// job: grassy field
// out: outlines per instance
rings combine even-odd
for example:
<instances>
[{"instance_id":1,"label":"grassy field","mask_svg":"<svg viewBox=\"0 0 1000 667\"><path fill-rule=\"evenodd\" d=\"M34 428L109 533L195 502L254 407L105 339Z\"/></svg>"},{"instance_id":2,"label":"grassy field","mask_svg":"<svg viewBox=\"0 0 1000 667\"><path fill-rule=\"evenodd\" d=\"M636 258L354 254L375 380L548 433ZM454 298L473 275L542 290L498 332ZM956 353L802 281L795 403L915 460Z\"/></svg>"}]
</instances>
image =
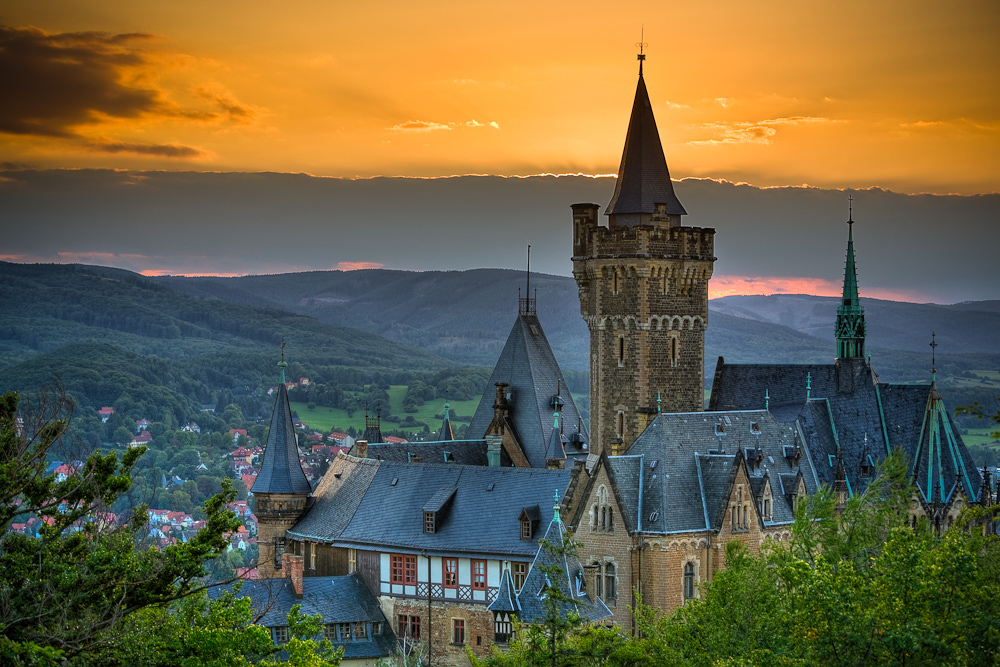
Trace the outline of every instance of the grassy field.
<instances>
[{"instance_id":1,"label":"grassy field","mask_svg":"<svg viewBox=\"0 0 1000 667\"><path fill-rule=\"evenodd\" d=\"M309 410L306 403L291 402L291 406L301 420L311 428L326 431L334 429L345 432L352 426L359 431L365 428L363 411L356 412L349 418L346 410L318 406L313 410ZM440 417L434 416L443 414L444 400L436 399L424 403L413 416L415 420L427 423L433 432L440 426ZM406 391L406 385L390 386L389 392L391 413L405 419L408 414L403 412L403 401ZM451 401L452 417L457 415L471 417L479 403L478 399L463 401ZM392 422L383 422L383 431L396 430L399 426Z\"/></svg>"},{"instance_id":2,"label":"grassy field","mask_svg":"<svg viewBox=\"0 0 1000 667\"><path fill-rule=\"evenodd\" d=\"M979 377L973 378L960 377L956 375L948 376L949 383L953 383L958 386L969 387L1000 388L1000 371L986 370L973 370L969 372Z\"/></svg>"},{"instance_id":3,"label":"grassy field","mask_svg":"<svg viewBox=\"0 0 1000 667\"><path fill-rule=\"evenodd\" d=\"M995 438L990 437L990 433L994 432L995 428L978 428L976 429L968 429L968 434L962 435L963 442L967 445L996 444L1000 445Z\"/></svg>"}]
</instances>

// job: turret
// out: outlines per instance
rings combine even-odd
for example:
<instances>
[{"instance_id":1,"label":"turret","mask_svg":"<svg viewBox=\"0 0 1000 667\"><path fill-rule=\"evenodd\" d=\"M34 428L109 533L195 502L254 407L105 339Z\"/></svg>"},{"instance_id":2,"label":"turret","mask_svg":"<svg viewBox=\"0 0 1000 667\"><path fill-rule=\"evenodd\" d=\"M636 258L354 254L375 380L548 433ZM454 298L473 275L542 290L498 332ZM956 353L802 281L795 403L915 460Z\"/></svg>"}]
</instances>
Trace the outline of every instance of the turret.
<instances>
[{"instance_id":1,"label":"turret","mask_svg":"<svg viewBox=\"0 0 1000 667\"><path fill-rule=\"evenodd\" d=\"M282 359L278 364L281 372L260 472L257 476L251 490L256 500L255 514L258 520L258 578L282 577L282 557L286 531L293 526L304 513L312 489L301 467L295 431L285 383L284 370L286 365L282 348Z\"/></svg>"},{"instance_id":2,"label":"turret","mask_svg":"<svg viewBox=\"0 0 1000 667\"><path fill-rule=\"evenodd\" d=\"M838 359L864 359L866 326L864 316L864 310L860 302L853 237L853 217L851 213L848 220L849 230L842 300L838 307L835 329Z\"/></svg>"},{"instance_id":3,"label":"turret","mask_svg":"<svg viewBox=\"0 0 1000 667\"><path fill-rule=\"evenodd\" d=\"M608 226L600 225L598 204L573 204L573 272L578 285L582 314L591 333L591 441L611 455L624 452L659 409L666 412L697 411L704 407L704 336L708 315L708 284L714 264L714 229L681 226L681 217L687 213L675 194L660 140L641 67L615 190L606 210Z\"/></svg>"}]
</instances>

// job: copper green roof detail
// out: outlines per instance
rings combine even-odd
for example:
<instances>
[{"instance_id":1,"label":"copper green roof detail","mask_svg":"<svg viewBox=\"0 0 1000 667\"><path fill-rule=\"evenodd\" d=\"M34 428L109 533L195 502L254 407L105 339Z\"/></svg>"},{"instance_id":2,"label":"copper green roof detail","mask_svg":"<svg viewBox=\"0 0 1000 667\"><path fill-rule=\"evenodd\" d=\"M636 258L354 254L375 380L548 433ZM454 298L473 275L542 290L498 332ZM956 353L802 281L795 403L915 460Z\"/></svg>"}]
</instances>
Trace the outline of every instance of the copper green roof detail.
<instances>
[{"instance_id":1,"label":"copper green roof detail","mask_svg":"<svg viewBox=\"0 0 1000 667\"><path fill-rule=\"evenodd\" d=\"M853 218L849 216L849 231L842 301L838 307L835 331L837 342L837 359L864 359L866 327L864 317L864 310L860 302L853 237Z\"/></svg>"},{"instance_id":2,"label":"copper green roof detail","mask_svg":"<svg viewBox=\"0 0 1000 667\"><path fill-rule=\"evenodd\" d=\"M613 216L627 214L654 213L654 204L665 204L664 213L672 215L686 215L686 211L675 195L644 79L640 73L614 194L604 214Z\"/></svg>"}]
</instances>

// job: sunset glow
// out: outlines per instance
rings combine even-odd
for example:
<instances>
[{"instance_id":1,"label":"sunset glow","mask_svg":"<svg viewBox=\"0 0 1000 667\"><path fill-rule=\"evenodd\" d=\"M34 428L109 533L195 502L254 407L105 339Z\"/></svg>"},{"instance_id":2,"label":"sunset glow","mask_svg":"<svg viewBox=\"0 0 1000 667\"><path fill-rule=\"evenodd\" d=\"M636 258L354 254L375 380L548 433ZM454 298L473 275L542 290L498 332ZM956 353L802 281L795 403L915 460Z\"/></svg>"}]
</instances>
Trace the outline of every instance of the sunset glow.
<instances>
[{"instance_id":1,"label":"sunset glow","mask_svg":"<svg viewBox=\"0 0 1000 667\"><path fill-rule=\"evenodd\" d=\"M764 186L804 183L827 187L881 186L904 192L994 192L1000 189L1000 45L1000 13L994 3L870 2L823 3L775 2L755 6L733 0L678 6L649 1L621 7L594 2L481 4L446 0L433 3L304 1L296 4L179 1L168 3L56 0L45 2L7 2L0 36L0 65L8 74L0 120L0 158L10 165L41 167L303 172L329 176L576 173L615 173L636 72L635 45L643 29L647 56L646 75L673 176L712 176Z\"/></svg>"}]
</instances>

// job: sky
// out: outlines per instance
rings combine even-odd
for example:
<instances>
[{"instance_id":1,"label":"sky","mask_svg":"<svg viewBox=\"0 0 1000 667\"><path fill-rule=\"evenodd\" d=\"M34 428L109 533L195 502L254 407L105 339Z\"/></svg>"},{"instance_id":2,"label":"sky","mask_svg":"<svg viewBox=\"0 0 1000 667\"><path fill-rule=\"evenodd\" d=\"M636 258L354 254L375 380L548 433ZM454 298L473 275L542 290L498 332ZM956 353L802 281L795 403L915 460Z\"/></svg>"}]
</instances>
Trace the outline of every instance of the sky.
<instances>
[{"instance_id":1,"label":"sky","mask_svg":"<svg viewBox=\"0 0 1000 667\"><path fill-rule=\"evenodd\" d=\"M714 180L766 188L803 185L829 190L882 188L901 194L978 195L1000 192L1000 6L991 0L944 3L921 0L814 2L539 2L239 1L0 0L0 197L23 181L14 174L37 170L119 170L131 173L296 173L318 178L408 177L425 179L462 175L615 174L637 77L637 43L644 42L645 77L673 178ZM102 248L96 243L44 247L39 238L33 247L0 247L0 256L20 262L102 252L120 266L120 254L151 255L153 248ZM375 253L356 250L334 263L245 262L236 272L399 264ZM148 272L223 273L210 262L194 265L168 260L134 267ZM753 279L790 279L762 268L758 275L718 275L735 285ZM107 238L94 220L90 238ZM828 274L793 278L830 282Z\"/></svg>"}]
</instances>

